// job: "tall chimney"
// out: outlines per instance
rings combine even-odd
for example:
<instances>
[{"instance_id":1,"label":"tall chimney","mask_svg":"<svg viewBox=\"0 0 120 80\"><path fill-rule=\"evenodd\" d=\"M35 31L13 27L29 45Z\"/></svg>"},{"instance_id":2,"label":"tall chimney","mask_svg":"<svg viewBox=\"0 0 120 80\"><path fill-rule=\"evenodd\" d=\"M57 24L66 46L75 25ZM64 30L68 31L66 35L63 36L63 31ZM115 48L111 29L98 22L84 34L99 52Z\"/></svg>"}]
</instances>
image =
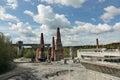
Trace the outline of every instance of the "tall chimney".
<instances>
[{"instance_id":1,"label":"tall chimney","mask_svg":"<svg viewBox=\"0 0 120 80\"><path fill-rule=\"evenodd\" d=\"M55 53L55 44L54 37L52 37L52 42L51 55L51 59L53 62L56 58Z\"/></svg>"},{"instance_id":2,"label":"tall chimney","mask_svg":"<svg viewBox=\"0 0 120 80\"><path fill-rule=\"evenodd\" d=\"M41 48L40 46L41 50L41 55L42 59L45 59L44 48L44 40L43 33L41 33L40 42L40 44Z\"/></svg>"},{"instance_id":3,"label":"tall chimney","mask_svg":"<svg viewBox=\"0 0 120 80\"><path fill-rule=\"evenodd\" d=\"M60 29L58 28L57 27L57 32L56 45L55 49L56 59L54 59L58 61L62 59L63 59L63 49L61 41Z\"/></svg>"},{"instance_id":4,"label":"tall chimney","mask_svg":"<svg viewBox=\"0 0 120 80\"><path fill-rule=\"evenodd\" d=\"M40 44L44 44L44 40L43 33L41 33Z\"/></svg>"},{"instance_id":5,"label":"tall chimney","mask_svg":"<svg viewBox=\"0 0 120 80\"><path fill-rule=\"evenodd\" d=\"M57 40L55 40L61 42L61 39L60 30L58 26L57 31Z\"/></svg>"},{"instance_id":6,"label":"tall chimney","mask_svg":"<svg viewBox=\"0 0 120 80\"><path fill-rule=\"evenodd\" d=\"M37 62L41 61L45 61L44 46L44 40L43 33L41 33L40 42L40 46L41 47L37 48L36 53L36 60Z\"/></svg>"},{"instance_id":7,"label":"tall chimney","mask_svg":"<svg viewBox=\"0 0 120 80\"><path fill-rule=\"evenodd\" d=\"M100 48L99 47L99 42L97 37L96 42L96 49Z\"/></svg>"}]
</instances>

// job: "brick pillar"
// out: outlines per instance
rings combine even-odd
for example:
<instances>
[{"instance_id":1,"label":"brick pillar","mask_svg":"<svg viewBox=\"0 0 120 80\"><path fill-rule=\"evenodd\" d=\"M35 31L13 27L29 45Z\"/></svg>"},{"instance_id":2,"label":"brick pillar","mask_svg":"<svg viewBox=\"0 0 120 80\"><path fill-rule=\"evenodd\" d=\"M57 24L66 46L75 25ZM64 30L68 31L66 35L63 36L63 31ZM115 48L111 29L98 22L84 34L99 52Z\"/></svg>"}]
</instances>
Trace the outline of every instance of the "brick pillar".
<instances>
[{"instance_id":1,"label":"brick pillar","mask_svg":"<svg viewBox=\"0 0 120 80\"><path fill-rule=\"evenodd\" d=\"M61 39L60 30L61 29L57 28L57 35L56 42L55 51L56 57L56 61L58 61L62 59L63 59L63 49Z\"/></svg>"},{"instance_id":2,"label":"brick pillar","mask_svg":"<svg viewBox=\"0 0 120 80\"><path fill-rule=\"evenodd\" d=\"M96 42L96 49L100 48L99 47L99 42L97 37Z\"/></svg>"},{"instance_id":3,"label":"brick pillar","mask_svg":"<svg viewBox=\"0 0 120 80\"><path fill-rule=\"evenodd\" d=\"M53 62L56 58L55 51L55 44L54 37L52 37L52 42L51 55L51 59Z\"/></svg>"},{"instance_id":4,"label":"brick pillar","mask_svg":"<svg viewBox=\"0 0 120 80\"><path fill-rule=\"evenodd\" d=\"M45 54L44 54L44 37L43 37L43 33L41 33L41 37L40 37L40 45L41 47L40 48L41 48L41 57L42 59L45 59ZM41 45L42 45L42 46Z\"/></svg>"}]
</instances>

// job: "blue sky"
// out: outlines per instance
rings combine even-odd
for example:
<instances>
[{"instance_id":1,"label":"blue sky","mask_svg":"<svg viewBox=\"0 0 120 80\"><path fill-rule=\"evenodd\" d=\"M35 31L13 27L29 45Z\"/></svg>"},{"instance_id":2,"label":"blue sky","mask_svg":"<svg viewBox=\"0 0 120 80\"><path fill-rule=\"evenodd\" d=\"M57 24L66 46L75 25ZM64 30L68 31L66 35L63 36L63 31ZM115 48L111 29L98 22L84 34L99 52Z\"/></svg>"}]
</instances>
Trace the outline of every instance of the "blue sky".
<instances>
[{"instance_id":1,"label":"blue sky","mask_svg":"<svg viewBox=\"0 0 120 80\"><path fill-rule=\"evenodd\" d=\"M120 36L119 38L120 30L120 0L1 0L0 5L0 32L2 32L7 36L11 36L13 44L14 42L15 44L18 40L22 40L25 43L39 43L39 41L40 33L44 33L45 43L51 43L52 36L56 36L56 31L57 27L60 27L61 31L62 42L64 46L73 46L78 45L76 46L82 45L95 44L96 37L97 39L98 37L100 44L106 44L114 42L120 42Z\"/></svg>"}]
</instances>

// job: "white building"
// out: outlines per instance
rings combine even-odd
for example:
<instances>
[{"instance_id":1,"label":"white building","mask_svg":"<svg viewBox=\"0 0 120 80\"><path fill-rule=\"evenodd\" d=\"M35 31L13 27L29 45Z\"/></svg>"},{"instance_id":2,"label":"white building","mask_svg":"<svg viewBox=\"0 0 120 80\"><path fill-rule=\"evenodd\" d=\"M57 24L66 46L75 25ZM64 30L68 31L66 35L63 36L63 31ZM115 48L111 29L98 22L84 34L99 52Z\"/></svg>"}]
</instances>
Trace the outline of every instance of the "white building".
<instances>
[{"instance_id":1,"label":"white building","mask_svg":"<svg viewBox=\"0 0 120 80\"><path fill-rule=\"evenodd\" d=\"M77 50L77 57L80 59L85 59L98 60L111 59L120 59L120 52L118 51L115 52L106 50L105 48L101 49L81 49Z\"/></svg>"}]
</instances>

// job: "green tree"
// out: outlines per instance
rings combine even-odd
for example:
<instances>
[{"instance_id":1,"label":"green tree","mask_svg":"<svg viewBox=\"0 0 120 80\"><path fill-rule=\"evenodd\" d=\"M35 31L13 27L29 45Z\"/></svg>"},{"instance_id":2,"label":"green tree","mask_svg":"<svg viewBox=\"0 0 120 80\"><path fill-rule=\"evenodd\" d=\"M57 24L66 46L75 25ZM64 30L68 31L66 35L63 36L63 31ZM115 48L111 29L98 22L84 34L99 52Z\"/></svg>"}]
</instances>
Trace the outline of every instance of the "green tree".
<instances>
[{"instance_id":1,"label":"green tree","mask_svg":"<svg viewBox=\"0 0 120 80\"><path fill-rule=\"evenodd\" d=\"M0 73L1 73L8 69L9 66L9 62L13 60L14 56L14 52L13 54L14 51L14 48L12 46L10 38L11 39L8 35L7 37L3 35L5 34L1 33L0 34Z\"/></svg>"},{"instance_id":2,"label":"green tree","mask_svg":"<svg viewBox=\"0 0 120 80\"><path fill-rule=\"evenodd\" d=\"M27 58L31 58L31 57L35 56L35 50L33 49L24 49L23 53L23 57Z\"/></svg>"},{"instance_id":3,"label":"green tree","mask_svg":"<svg viewBox=\"0 0 120 80\"><path fill-rule=\"evenodd\" d=\"M70 56L69 53L69 47L64 47L64 52L63 50L64 56L64 58L66 58Z\"/></svg>"}]
</instances>

